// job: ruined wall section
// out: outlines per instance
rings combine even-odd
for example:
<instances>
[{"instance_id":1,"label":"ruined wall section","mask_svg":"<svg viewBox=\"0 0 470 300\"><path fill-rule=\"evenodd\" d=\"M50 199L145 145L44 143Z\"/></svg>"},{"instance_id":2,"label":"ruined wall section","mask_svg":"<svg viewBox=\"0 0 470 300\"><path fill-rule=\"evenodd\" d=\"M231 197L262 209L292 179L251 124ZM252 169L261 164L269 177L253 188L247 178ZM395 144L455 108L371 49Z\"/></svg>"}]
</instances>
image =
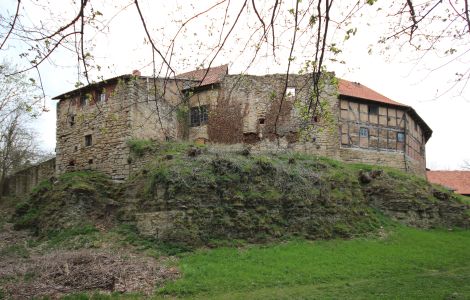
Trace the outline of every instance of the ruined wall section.
<instances>
[{"instance_id":1,"label":"ruined wall section","mask_svg":"<svg viewBox=\"0 0 470 300\"><path fill-rule=\"evenodd\" d=\"M132 103L129 99L133 99L127 81L122 80L115 83L105 84L93 90L85 91L78 95L59 101L57 108L57 131L56 136L57 140L56 153L57 157L56 170L58 174L68 171L89 169L101 171L116 179L123 179L127 177L129 172L128 161L129 152L127 141L131 135L130 111ZM107 95L102 98L101 94Z\"/></svg>"},{"instance_id":2,"label":"ruined wall section","mask_svg":"<svg viewBox=\"0 0 470 300\"><path fill-rule=\"evenodd\" d=\"M209 140L213 143L235 144L244 143L256 150L265 150L286 149L307 152L337 158L339 149L338 129L335 120L317 119L307 120L308 125L300 116L297 106L299 102L307 102L312 92L311 75L289 75L289 80L287 85L289 94L286 94L281 107L281 101L285 86L286 74L275 74L262 76L246 75L227 75L222 82L217 103L211 110L207 130ZM333 84L327 84L322 91L321 98L328 104L324 107L333 116L338 115L337 87ZM306 125L310 126L309 131L305 132Z\"/></svg>"},{"instance_id":3,"label":"ruined wall section","mask_svg":"<svg viewBox=\"0 0 470 300\"><path fill-rule=\"evenodd\" d=\"M192 142L201 143L206 143L209 141L208 126L209 122L217 122L221 121L226 125L221 125L224 127L228 125L232 121L227 119L223 120L210 120L213 118L217 118L217 115L212 112L217 111L217 105L219 97L219 93L221 92L219 87L215 85L212 85L206 89L196 92L190 93L187 105L188 105L187 111L188 113L186 117L188 126L188 140ZM196 107L200 107L202 106L206 106L208 110L208 115L209 119L208 123L205 123L198 126L191 126L190 113L191 109Z\"/></svg>"},{"instance_id":4,"label":"ruined wall section","mask_svg":"<svg viewBox=\"0 0 470 300\"><path fill-rule=\"evenodd\" d=\"M130 110L131 138L136 139L150 139L158 141L181 139L178 129L177 118L177 111L180 106L184 105L183 101L184 97L176 81L157 78L154 82L154 78L139 78L129 83L129 91L132 105Z\"/></svg>"},{"instance_id":5,"label":"ruined wall section","mask_svg":"<svg viewBox=\"0 0 470 300\"><path fill-rule=\"evenodd\" d=\"M41 182L49 179L55 175L55 158L53 158L37 164L24 169L15 173L7 178L4 186L2 190L2 195L13 195L20 196L28 193L32 191L35 186Z\"/></svg>"}]
</instances>

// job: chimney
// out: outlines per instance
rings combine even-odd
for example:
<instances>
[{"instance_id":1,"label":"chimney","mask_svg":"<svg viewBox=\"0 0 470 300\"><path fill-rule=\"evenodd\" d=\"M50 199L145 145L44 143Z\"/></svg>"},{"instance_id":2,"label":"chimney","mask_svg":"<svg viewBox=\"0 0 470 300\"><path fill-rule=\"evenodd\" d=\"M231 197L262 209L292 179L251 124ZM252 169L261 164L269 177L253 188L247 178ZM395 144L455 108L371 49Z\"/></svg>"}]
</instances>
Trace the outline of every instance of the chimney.
<instances>
[{"instance_id":1,"label":"chimney","mask_svg":"<svg viewBox=\"0 0 470 300\"><path fill-rule=\"evenodd\" d=\"M133 70L132 73L133 76L141 76L141 72L138 70Z\"/></svg>"}]
</instances>

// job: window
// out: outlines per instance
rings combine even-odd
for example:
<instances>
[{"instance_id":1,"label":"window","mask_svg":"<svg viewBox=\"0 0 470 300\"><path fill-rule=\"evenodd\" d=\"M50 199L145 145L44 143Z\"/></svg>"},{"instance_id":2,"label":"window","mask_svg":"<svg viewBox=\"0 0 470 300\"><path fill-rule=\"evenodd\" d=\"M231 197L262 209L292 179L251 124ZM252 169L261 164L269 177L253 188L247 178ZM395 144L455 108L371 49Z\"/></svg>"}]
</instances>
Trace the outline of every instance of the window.
<instances>
[{"instance_id":1,"label":"window","mask_svg":"<svg viewBox=\"0 0 470 300\"><path fill-rule=\"evenodd\" d=\"M368 110L369 114L376 115L378 115L379 111L379 107L376 105L370 105L369 103L368 108Z\"/></svg>"},{"instance_id":2,"label":"window","mask_svg":"<svg viewBox=\"0 0 470 300\"><path fill-rule=\"evenodd\" d=\"M69 115L68 120L69 125L72 127L75 123L75 116L73 115Z\"/></svg>"},{"instance_id":3,"label":"window","mask_svg":"<svg viewBox=\"0 0 470 300\"><path fill-rule=\"evenodd\" d=\"M207 124L208 120L208 108L207 104L202 106L194 107L191 108L190 117L190 123L191 127L201 126L202 125Z\"/></svg>"},{"instance_id":4,"label":"window","mask_svg":"<svg viewBox=\"0 0 470 300\"><path fill-rule=\"evenodd\" d=\"M265 119L263 118L259 118L259 124L261 125L265 124Z\"/></svg>"},{"instance_id":5,"label":"window","mask_svg":"<svg viewBox=\"0 0 470 300\"><path fill-rule=\"evenodd\" d=\"M106 95L104 92L100 94L99 97L99 101L100 103L104 103L106 100Z\"/></svg>"},{"instance_id":6,"label":"window","mask_svg":"<svg viewBox=\"0 0 470 300\"><path fill-rule=\"evenodd\" d=\"M91 146L92 144L92 136L90 133L89 135L85 135L85 146Z\"/></svg>"},{"instance_id":7,"label":"window","mask_svg":"<svg viewBox=\"0 0 470 300\"><path fill-rule=\"evenodd\" d=\"M364 127L360 127L360 137L368 137L369 135L369 133L368 128Z\"/></svg>"},{"instance_id":8,"label":"window","mask_svg":"<svg viewBox=\"0 0 470 300\"><path fill-rule=\"evenodd\" d=\"M287 87L286 90L286 97L295 97L296 90L295 87Z\"/></svg>"},{"instance_id":9,"label":"window","mask_svg":"<svg viewBox=\"0 0 470 300\"><path fill-rule=\"evenodd\" d=\"M397 132L397 141L400 142L404 142L405 138L405 134L402 132Z\"/></svg>"},{"instance_id":10,"label":"window","mask_svg":"<svg viewBox=\"0 0 470 300\"><path fill-rule=\"evenodd\" d=\"M80 106L84 106L88 105L88 95L82 95L80 98Z\"/></svg>"}]
</instances>

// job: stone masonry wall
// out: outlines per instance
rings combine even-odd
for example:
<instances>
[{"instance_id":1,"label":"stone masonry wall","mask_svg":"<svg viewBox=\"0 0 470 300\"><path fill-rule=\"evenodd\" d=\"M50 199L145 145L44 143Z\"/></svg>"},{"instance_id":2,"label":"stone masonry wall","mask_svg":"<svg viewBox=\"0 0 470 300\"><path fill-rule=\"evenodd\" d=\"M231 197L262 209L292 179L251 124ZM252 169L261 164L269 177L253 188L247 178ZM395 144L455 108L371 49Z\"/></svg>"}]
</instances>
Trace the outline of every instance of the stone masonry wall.
<instances>
[{"instance_id":1,"label":"stone masonry wall","mask_svg":"<svg viewBox=\"0 0 470 300\"><path fill-rule=\"evenodd\" d=\"M57 115L57 170L59 174L67 171L88 169L101 171L116 179L124 179L128 177L131 168L130 153L128 141L134 139L151 139L157 141L161 141L178 138L175 109L181 98L175 82L158 79L154 83L152 78L138 77L133 77L120 80L116 83L105 84L68 99L61 100L58 105ZM87 97L87 103L80 99ZM100 97L104 92L106 99Z\"/></svg>"},{"instance_id":2,"label":"stone masonry wall","mask_svg":"<svg viewBox=\"0 0 470 300\"><path fill-rule=\"evenodd\" d=\"M55 175L55 158L53 158L37 164L22 170L8 177L2 191L3 195L15 195L19 196L31 192L34 187L39 183L44 180L49 179Z\"/></svg>"},{"instance_id":3,"label":"stone masonry wall","mask_svg":"<svg viewBox=\"0 0 470 300\"><path fill-rule=\"evenodd\" d=\"M311 92L311 75L289 75L289 80L287 85L289 93L284 98L282 105L280 105L285 85L286 74L277 74L264 76L242 75L227 75L222 82L217 103L211 106L207 128L207 133L210 143L221 144L237 144L242 143L256 150L263 150L288 149L296 151L302 151L334 158L338 157L339 144L336 120L316 119L307 122L315 129L309 129L308 133L301 132L302 122L296 105L309 99ZM336 96L336 87L332 84L326 86L321 96L327 103L325 109L334 116L338 114L338 104Z\"/></svg>"},{"instance_id":4,"label":"stone masonry wall","mask_svg":"<svg viewBox=\"0 0 470 300\"><path fill-rule=\"evenodd\" d=\"M57 141L56 151L57 159L57 173L61 174L67 171L88 169L99 170L115 178L126 178L128 174L128 166L127 159L129 151L126 143L130 136L130 125L129 110L130 112L128 82L120 81L114 84L108 84L96 90L88 91L72 98L62 100L58 103L57 112L57 131L56 135ZM89 97L88 103L80 103L81 97ZM105 93L107 98L103 101L99 98L101 93ZM91 144L86 140L87 136L91 136Z\"/></svg>"},{"instance_id":5,"label":"stone masonry wall","mask_svg":"<svg viewBox=\"0 0 470 300\"><path fill-rule=\"evenodd\" d=\"M148 78L142 77L130 84L129 87L133 103L130 111L131 137L137 139L150 139L158 141L181 139L179 134L176 113L179 106L183 105L182 100L184 97L181 91L181 86L177 86L177 82L170 80L158 79L154 81L153 78Z\"/></svg>"},{"instance_id":6,"label":"stone masonry wall","mask_svg":"<svg viewBox=\"0 0 470 300\"><path fill-rule=\"evenodd\" d=\"M187 100L182 92L178 82L159 79L154 82L152 78L138 77L113 84L105 84L98 89L88 91L69 99L61 100L58 105L57 132L57 173L78 169L94 169L102 171L117 179L123 179L129 176L132 161L127 143L130 139L151 139L156 141L173 140L187 140L214 144L243 145L255 151L300 151L347 161L377 164L382 164L417 173L423 173L425 161L407 152L407 161L402 154L368 149L346 149L341 147L341 134L339 124L341 118L336 86L332 84L326 85L321 97L327 104L325 108L333 119L314 118L306 123L301 121L297 104L308 100L312 92L310 75L290 75L284 102L280 105L286 77L285 73L261 76L243 75L227 75L219 85L214 85L207 89L193 92ZM207 105L209 109L209 122L200 126L190 127L185 122L189 123L188 111L193 107ZM410 120L408 125L413 136L418 142L422 142L422 134ZM178 110L187 107L182 121L178 119ZM89 98L88 103L84 105L81 100L85 95ZM409 147L415 154L419 144ZM106 99L101 101L100 93L106 93ZM91 144L85 140L91 135ZM188 126L186 133L180 128ZM309 130L301 130L306 126L310 126Z\"/></svg>"},{"instance_id":7,"label":"stone masonry wall","mask_svg":"<svg viewBox=\"0 0 470 300\"><path fill-rule=\"evenodd\" d=\"M217 103L219 96L220 88L212 86L211 88L197 92L191 95L188 102L189 106L189 112L192 107L208 106L209 118L213 118L214 116L211 112L217 107ZM188 121L189 131L188 140L194 142L206 142L209 140L208 131L208 124L204 124L200 126L195 126L193 127L189 126L190 122L188 118L187 123Z\"/></svg>"}]
</instances>

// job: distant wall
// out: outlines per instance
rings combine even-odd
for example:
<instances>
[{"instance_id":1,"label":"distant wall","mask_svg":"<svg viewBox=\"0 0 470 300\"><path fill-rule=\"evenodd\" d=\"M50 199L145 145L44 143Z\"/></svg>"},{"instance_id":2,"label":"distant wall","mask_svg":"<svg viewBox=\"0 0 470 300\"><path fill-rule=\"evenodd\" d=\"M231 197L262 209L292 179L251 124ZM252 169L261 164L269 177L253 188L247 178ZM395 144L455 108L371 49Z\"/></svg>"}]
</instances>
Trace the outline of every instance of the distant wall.
<instances>
[{"instance_id":1,"label":"distant wall","mask_svg":"<svg viewBox=\"0 0 470 300\"><path fill-rule=\"evenodd\" d=\"M56 161L55 157L53 158L22 170L8 177L3 187L2 191L2 195L15 195L19 196L31 192L34 187L39 183L44 180L51 178L55 173L55 167Z\"/></svg>"}]
</instances>

